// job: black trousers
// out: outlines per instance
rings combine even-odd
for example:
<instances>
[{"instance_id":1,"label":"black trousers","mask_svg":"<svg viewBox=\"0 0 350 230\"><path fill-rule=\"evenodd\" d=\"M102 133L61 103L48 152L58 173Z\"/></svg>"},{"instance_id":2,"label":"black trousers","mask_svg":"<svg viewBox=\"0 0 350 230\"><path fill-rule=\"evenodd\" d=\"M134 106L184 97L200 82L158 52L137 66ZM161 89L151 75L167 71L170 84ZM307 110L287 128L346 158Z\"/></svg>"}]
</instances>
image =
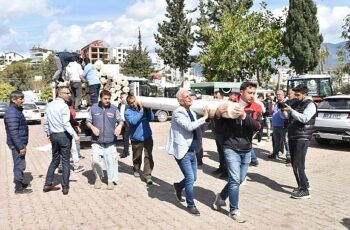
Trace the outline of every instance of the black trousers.
<instances>
[{"instance_id":1,"label":"black trousers","mask_svg":"<svg viewBox=\"0 0 350 230\"><path fill-rule=\"evenodd\" d=\"M81 105L82 89L82 83L80 82L70 82L70 86L72 95L72 99L74 107L75 110L79 109L80 105Z\"/></svg>"},{"instance_id":2,"label":"black trousers","mask_svg":"<svg viewBox=\"0 0 350 230\"><path fill-rule=\"evenodd\" d=\"M25 157L19 155L19 152L15 147L11 146L10 145L11 152L12 150L13 164L13 168L14 178L15 188L17 189L21 189L22 187L24 171L26 167Z\"/></svg>"},{"instance_id":3,"label":"black trousers","mask_svg":"<svg viewBox=\"0 0 350 230\"><path fill-rule=\"evenodd\" d=\"M153 139L151 138L141 142L135 141L131 141L133 154L132 159L133 157L133 170L136 171L140 170L142 162L142 153L144 149L144 168L143 173L145 178L150 178L154 165L153 157L152 153L153 147Z\"/></svg>"},{"instance_id":4,"label":"black trousers","mask_svg":"<svg viewBox=\"0 0 350 230\"><path fill-rule=\"evenodd\" d=\"M223 149L223 136L221 135L216 134L215 139L215 140L217 147L217 151L219 155L219 168L224 169L226 169L225 159Z\"/></svg>"},{"instance_id":5,"label":"black trousers","mask_svg":"<svg viewBox=\"0 0 350 230\"><path fill-rule=\"evenodd\" d=\"M308 188L309 184L308 179L305 173L305 160L307 151L309 144L309 140L304 139L300 139L294 140L289 139L289 145L291 158L291 162L293 169L294 174L299 188L305 190Z\"/></svg>"},{"instance_id":6,"label":"black trousers","mask_svg":"<svg viewBox=\"0 0 350 230\"><path fill-rule=\"evenodd\" d=\"M70 155L71 151L72 139L71 135L66 132L61 132L63 133L53 133L50 135L52 147L52 160L49 166L46 177L45 185L51 185L53 182L54 177L54 173L60 162L62 159L62 181L61 183L63 188L69 188L70 166Z\"/></svg>"}]
</instances>

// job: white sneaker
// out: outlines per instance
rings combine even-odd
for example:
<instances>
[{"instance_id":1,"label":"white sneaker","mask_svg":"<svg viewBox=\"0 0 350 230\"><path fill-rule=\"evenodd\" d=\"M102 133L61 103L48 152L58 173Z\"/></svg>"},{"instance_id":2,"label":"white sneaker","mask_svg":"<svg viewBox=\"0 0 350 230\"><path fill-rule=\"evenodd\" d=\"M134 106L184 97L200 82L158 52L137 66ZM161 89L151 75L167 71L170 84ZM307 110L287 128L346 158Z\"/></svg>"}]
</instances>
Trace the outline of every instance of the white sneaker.
<instances>
[{"instance_id":1,"label":"white sneaker","mask_svg":"<svg viewBox=\"0 0 350 230\"><path fill-rule=\"evenodd\" d=\"M213 204L213 209L218 211L220 210L222 206L226 206L226 202L220 197L220 193L216 194L215 200Z\"/></svg>"},{"instance_id":2,"label":"white sneaker","mask_svg":"<svg viewBox=\"0 0 350 230\"><path fill-rule=\"evenodd\" d=\"M247 180L245 179L246 180L242 181L240 185L243 186L247 185Z\"/></svg>"},{"instance_id":3,"label":"white sneaker","mask_svg":"<svg viewBox=\"0 0 350 230\"><path fill-rule=\"evenodd\" d=\"M240 211L236 209L237 210L231 211L229 213L229 217L236 221L236 222L240 223L244 223L246 222L242 217Z\"/></svg>"},{"instance_id":4,"label":"white sneaker","mask_svg":"<svg viewBox=\"0 0 350 230\"><path fill-rule=\"evenodd\" d=\"M74 173L77 173L81 172L85 170L85 167L84 166L80 166L72 171L76 172Z\"/></svg>"}]
</instances>

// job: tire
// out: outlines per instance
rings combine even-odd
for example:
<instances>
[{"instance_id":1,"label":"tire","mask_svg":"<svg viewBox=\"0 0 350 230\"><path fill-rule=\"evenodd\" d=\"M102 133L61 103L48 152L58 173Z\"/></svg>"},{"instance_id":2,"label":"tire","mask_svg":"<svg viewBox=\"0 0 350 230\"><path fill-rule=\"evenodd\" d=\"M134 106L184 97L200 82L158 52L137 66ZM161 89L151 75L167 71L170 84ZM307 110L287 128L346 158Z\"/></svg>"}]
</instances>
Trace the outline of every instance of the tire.
<instances>
[{"instance_id":1,"label":"tire","mask_svg":"<svg viewBox=\"0 0 350 230\"><path fill-rule=\"evenodd\" d=\"M327 139L317 138L315 138L315 141L320 145L328 145L329 144L331 140Z\"/></svg>"},{"instance_id":2,"label":"tire","mask_svg":"<svg viewBox=\"0 0 350 230\"><path fill-rule=\"evenodd\" d=\"M167 121L168 117L168 113L166 111L160 110L158 111L157 112L157 119L159 122L163 122Z\"/></svg>"}]
</instances>

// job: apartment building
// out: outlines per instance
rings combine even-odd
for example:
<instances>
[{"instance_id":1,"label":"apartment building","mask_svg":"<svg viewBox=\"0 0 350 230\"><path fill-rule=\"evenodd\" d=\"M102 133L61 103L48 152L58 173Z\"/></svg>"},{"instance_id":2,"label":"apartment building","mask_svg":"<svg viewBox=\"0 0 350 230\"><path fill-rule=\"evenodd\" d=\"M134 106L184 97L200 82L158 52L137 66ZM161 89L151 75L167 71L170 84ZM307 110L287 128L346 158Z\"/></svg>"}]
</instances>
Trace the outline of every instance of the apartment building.
<instances>
[{"instance_id":1,"label":"apartment building","mask_svg":"<svg viewBox=\"0 0 350 230\"><path fill-rule=\"evenodd\" d=\"M95 63L98 59L99 60L103 61L111 59L109 57L109 45L105 42L101 40L95 40L84 47L79 51L84 59L86 57L90 59L91 63Z\"/></svg>"},{"instance_id":2,"label":"apartment building","mask_svg":"<svg viewBox=\"0 0 350 230\"><path fill-rule=\"evenodd\" d=\"M125 62L127 56L129 51L133 49L133 46L129 45L130 46L126 46L121 44L120 45L111 49L111 60L113 60L117 63L120 64Z\"/></svg>"}]
</instances>

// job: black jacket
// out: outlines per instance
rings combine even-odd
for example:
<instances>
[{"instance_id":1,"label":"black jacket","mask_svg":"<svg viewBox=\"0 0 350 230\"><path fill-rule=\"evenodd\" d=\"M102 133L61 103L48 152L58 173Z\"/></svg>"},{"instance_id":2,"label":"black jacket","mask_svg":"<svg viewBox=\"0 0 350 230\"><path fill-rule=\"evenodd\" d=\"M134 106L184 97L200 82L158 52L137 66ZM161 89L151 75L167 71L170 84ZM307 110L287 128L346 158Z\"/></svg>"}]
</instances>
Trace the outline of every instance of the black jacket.
<instances>
[{"instance_id":1,"label":"black jacket","mask_svg":"<svg viewBox=\"0 0 350 230\"><path fill-rule=\"evenodd\" d=\"M28 143L28 139L29 135L28 127L24 116L22 112L24 108L21 108L12 103L11 102L5 114L4 119L7 137L7 144L8 144L10 148L15 147L18 151L24 148L25 148Z\"/></svg>"}]
</instances>

